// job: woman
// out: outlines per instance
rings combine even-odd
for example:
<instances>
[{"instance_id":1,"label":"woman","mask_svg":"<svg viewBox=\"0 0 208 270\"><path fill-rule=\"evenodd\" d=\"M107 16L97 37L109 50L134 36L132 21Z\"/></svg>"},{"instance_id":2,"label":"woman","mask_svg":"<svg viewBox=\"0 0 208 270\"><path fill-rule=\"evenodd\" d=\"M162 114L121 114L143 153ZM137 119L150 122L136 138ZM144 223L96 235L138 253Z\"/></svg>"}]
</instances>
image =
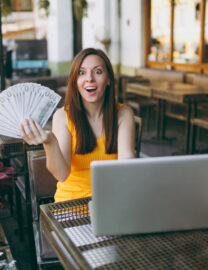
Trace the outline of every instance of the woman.
<instances>
[{"instance_id":1,"label":"woman","mask_svg":"<svg viewBox=\"0 0 208 270\"><path fill-rule=\"evenodd\" d=\"M26 119L20 126L20 132L23 139L29 144L38 144L43 143L47 158L47 168L54 176L58 180L55 198L55 202L91 196L90 173L90 162L94 160L117 159L125 159L134 157L135 128L133 113L129 107L116 104L115 97L114 76L111 64L104 52L98 49L89 48L81 51L73 60L69 77L67 90L64 107L57 110L54 114L52 124L52 132L47 132L42 129L37 122L31 119Z\"/></svg>"}]
</instances>

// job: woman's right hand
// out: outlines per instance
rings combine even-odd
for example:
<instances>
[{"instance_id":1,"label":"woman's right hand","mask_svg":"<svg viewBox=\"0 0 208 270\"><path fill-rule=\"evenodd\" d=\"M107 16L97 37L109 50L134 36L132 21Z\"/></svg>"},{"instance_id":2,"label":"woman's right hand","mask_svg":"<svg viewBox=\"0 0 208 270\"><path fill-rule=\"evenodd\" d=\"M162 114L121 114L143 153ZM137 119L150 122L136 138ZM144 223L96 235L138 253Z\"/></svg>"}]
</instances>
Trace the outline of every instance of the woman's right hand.
<instances>
[{"instance_id":1,"label":"woman's right hand","mask_svg":"<svg viewBox=\"0 0 208 270\"><path fill-rule=\"evenodd\" d=\"M54 136L52 132L44 130L39 124L38 122L30 118L26 119L24 119L24 120L19 126L20 135L26 143L30 145L47 144L51 142Z\"/></svg>"}]
</instances>

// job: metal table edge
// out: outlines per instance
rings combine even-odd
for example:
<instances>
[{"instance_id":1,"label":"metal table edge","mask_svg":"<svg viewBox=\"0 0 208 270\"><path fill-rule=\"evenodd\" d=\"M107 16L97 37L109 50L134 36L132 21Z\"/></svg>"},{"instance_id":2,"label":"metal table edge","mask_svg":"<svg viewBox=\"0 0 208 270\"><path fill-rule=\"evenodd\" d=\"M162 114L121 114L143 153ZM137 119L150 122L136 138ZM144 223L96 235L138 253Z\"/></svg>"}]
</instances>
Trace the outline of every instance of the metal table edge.
<instances>
[{"instance_id":1,"label":"metal table edge","mask_svg":"<svg viewBox=\"0 0 208 270\"><path fill-rule=\"evenodd\" d=\"M56 234L66 250L69 251L70 254L72 258L79 267L84 270L92 269L86 260L82 255L78 249L71 240L61 226L58 221L54 218L53 214L49 211L48 206L53 204L54 206L54 203L50 203L52 204L48 204L40 205L40 217L42 225L43 233L49 242L51 242L51 239L48 239L48 238L47 232L49 233L53 232ZM54 249L55 252L59 258L62 263L63 263L62 259L56 249ZM68 260L68 256L67 256L63 253L62 254L65 258L67 262ZM50 230L46 229L46 227L51 229ZM47 230L47 231L46 233L45 230Z\"/></svg>"}]
</instances>

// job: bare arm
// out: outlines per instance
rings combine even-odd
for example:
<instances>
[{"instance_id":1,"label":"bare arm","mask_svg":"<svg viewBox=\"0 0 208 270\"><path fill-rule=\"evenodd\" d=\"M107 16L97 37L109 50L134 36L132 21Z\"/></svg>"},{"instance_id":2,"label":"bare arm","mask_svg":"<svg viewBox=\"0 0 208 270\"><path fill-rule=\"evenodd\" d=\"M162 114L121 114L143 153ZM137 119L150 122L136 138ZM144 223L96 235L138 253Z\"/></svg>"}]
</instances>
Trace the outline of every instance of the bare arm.
<instances>
[{"instance_id":1,"label":"bare arm","mask_svg":"<svg viewBox=\"0 0 208 270\"><path fill-rule=\"evenodd\" d=\"M49 171L53 174L56 179L62 182L65 180L70 173L71 163L71 135L67 128L67 121L66 114L63 108L57 110L53 116L52 129L54 143L43 143L47 158L47 167Z\"/></svg>"},{"instance_id":2,"label":"bare arm","mask_svg":"<svg viewBox=\"0 0 208 270\"><path fill-rule=\"evenodd\" d=\"M47 162L46 164L48 169L54 176L58 181L65 181L70 172L70 163L71 141L71 135L67 128L67 120L65 111L61 108L54 113L53 120L52 131L47 132L41 128L39 124L35 121L31 119L26 119L20 126L20 133L22 137L28 144L33 145L43 144L46 154L47 158Z\"/></svg>"},{"instance_id":3,"label":"bare arm","mask_svg":"<svg viewBox=\"0 0 208 270\"><path fill-rule=\"evenodd\" d=\"M134 116L133 112L130 107L129 107L125 105L120 109L118 119L118 159L123 159L134 158L135 156L135 125Z\"/></svg>"}]
</instances>

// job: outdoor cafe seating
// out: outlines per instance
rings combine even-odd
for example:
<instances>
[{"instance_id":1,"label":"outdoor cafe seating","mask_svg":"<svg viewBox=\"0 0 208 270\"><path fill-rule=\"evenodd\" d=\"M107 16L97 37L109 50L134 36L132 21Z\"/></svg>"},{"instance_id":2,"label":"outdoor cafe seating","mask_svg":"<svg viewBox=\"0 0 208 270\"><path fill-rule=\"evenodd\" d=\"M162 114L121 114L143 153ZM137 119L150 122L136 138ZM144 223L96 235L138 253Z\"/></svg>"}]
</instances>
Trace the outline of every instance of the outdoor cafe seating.
<instances>
[{"instance_id":1,"label":"outdoor cafe seating","mask_svg":"<svg viewBox=\"0 0 208 270\"><path fill-rule=\"evenodd\" d=\"M207 86L208 76L204 75L191 74L177 71L159 70L145 68L138 70L138 76L143 76L149 80L148 82L127 82L124 92L129 93L134 96L136 101L136 96L142 96L151 99L157 100L157 108L156 110L157 116L156 120L157 124L156 136L158 140L166 140L167 118L169 117L184 121L185 123L185 153L190 153L191 119L199 114L202 109L205 117L208 112L207 107L208 90Z\"/></svg>"}]
</instances>

